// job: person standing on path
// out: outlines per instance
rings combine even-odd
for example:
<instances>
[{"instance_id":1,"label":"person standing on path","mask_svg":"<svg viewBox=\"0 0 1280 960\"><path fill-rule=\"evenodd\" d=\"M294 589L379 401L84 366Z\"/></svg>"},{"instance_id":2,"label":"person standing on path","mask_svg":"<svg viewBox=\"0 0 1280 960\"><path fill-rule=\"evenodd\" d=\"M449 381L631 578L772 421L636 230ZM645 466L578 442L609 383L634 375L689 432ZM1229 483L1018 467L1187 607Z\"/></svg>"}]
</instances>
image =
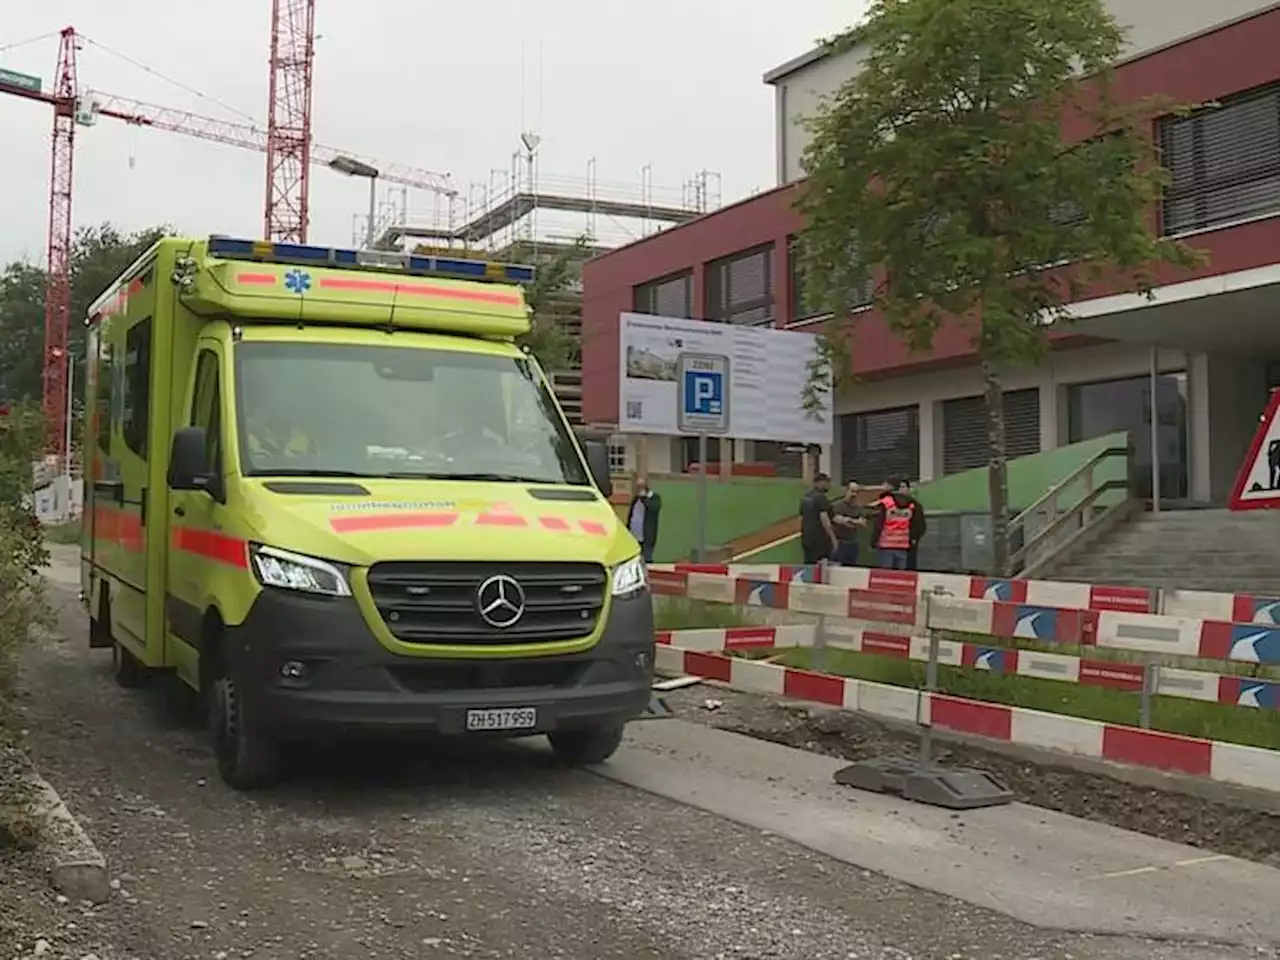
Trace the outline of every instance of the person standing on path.
<instances>
[{"instance_id":1,"label":"person standing on path","mask_svg":"<svg viewBox=\"0 0 1280 960\"><path fill-rule=\"evenodd\" d=\"M654 562L654 553L658 536L660 513L662 504L661 497L651 489L647 476L641 475L636 478L628 514L628 528L641 547L642 556L645 563L650 564Z\"/></svg>"},{"instance_id":2,"label":"person standing on path","mask_svg":"<svg viewBox=\"0 0 1280 960\"><path fill-rule=\"evenodd\" d=\"M813 486L803 497L800 504L801 542L805 566L814 565L831 559L837 551L838 542L832 521L832 510L828 495L830 477L824 473L817 473Z\"/></svg>"},{"instance_id":3,"label":"person standing on path","mask_svg":"<svg viewBox=\"0 0 1280 960\"><path fill-rule=\"evenodd\" d=\"M832 506L832 517L838 544L833 560L843 566L856 566L859 558L859 538L861 531L867 524L867 509L858 503L858 496L861 491L861 485L855 482L850 482L847 487L845 496Z\"/></svg>"},{"instance_id":4,"label":"person standing on path","mask_svg":"<svg viewBox=\"0 0 1280 960\"><path fill-rule=\"evenodd\" d=\"M903 479L899 483L898 490L911 498L914 508L912 533L906 561L906 570L913 571L918 571L918 550L920 541L927 531L927 523L924 507L912 494L910 481Z\"/></svg>"},{"instance_id":5,"label":"person standing on path","mask_svg":"<svg viewBox=\"0 0 1280 960\"><path fill-rule=\"evenodd\" d=\"M906 570L909 552L913 541L917 541L922 534L923 514L915 500L904 491L902 481L894 478L887 482L888 492L877 502L872 534L872 543L877 547L880 566L889 569Z\"/></svg>"}]
</instances>

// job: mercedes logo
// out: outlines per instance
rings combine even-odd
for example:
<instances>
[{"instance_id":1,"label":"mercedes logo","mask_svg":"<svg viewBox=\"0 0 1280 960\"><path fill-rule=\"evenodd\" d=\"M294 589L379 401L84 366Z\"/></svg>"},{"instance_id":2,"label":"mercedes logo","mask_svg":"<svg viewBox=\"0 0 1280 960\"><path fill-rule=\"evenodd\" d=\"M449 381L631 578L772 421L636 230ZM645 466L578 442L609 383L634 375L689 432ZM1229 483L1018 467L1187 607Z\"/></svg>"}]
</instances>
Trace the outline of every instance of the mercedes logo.
<instances>
[{"instance_id":1,"label":"mercedes logo","mask_svg":"<svg viewBox=\"0 0 1280 960\"><path fill-rule=\"evenodd\" d=\"M504 574L499 574L490 577L481 583L476 593L477 609L482 619L493 628L506 629L516 624L525 612L525 596L523 588L514 578Z\"/></svg>"}]
</instances>

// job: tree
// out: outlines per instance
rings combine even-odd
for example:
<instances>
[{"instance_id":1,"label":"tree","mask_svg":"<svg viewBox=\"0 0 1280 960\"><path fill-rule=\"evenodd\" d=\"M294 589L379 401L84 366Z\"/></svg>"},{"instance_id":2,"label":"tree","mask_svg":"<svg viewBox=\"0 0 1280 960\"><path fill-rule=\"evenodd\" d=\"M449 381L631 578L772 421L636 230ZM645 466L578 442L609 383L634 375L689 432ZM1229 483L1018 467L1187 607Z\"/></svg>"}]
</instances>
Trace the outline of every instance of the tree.
<instances>
[{"instance_id":1,"label":"tree","mask_svg":"<svg viewBox=\"0 0 1280 960\"><path fill-rule=\"evenodd\" d=\"M34 400L41 396L44 329L45 270L27 263L17 262L8 265L0 274L0 400ZM75 364L77 382L82 382L85 342L83 320L93 302L129 265L158 239L171 231L157 227L127 235L109 224L79 229L74 239L71 254L70 350Z\"/></svg>"},{"instance_id":2,"label":"tree","mask_svg":"<svg viewBox=\"0 0 1280 960\"><path fill-rule=\"evenodd\" d=\"M807 224L801 239L806 291L843 318L868 290L892 329L914 350L929 350L940 323L955 319L970 329L980 360L989 426L989 489L996 574L1008 574L1008 514L1001 374L1042 358L1049 324L1069 320L1068 306L1096 283L1150 295L1158 264L1191 265L1198 255L1153 233L1152 209L1166 180L1151 133L1153 118L1174 108L1153 100L1120 105L1111 95L1109 73L1124 48L1124 33L1100 0L873 0L866 23L829 41L829 51L867 50L861 71L824 103L810 123L812 139L803 157L808 179L798 204ZM824 337L841 376L847 368L848 323L831 327Z\"/></svg>"},{"instance_id":3,"label":"tree","mask_svg":"<svg viewBox=\"0 0 1280 960\"><path fill-rule=\"evenodd\" d=\"M8 691L16 673L17 655L33 628L46 622L49 612L45 602L41 569L48 559L41 528L34 513L34 480L32 464L39 452L43 437L41 414L37 406L26 404L0 409L0 714L4 708Z\"/></svg>"},{"instance_id":4,"label":"tree","mask_svg":"<svg viewBox=\"0 0 1280 960\"><path fill-rule=\"evenodd\" d=\"M567 328L569 320L581 317L581 267L590 250L586 237L578 237L573 243L537 264L534 281L525 291L526 302L530 312L532 328L521 344L528 347L548 374L579 366L581 343Z\"/></svg>"}]
</instances>

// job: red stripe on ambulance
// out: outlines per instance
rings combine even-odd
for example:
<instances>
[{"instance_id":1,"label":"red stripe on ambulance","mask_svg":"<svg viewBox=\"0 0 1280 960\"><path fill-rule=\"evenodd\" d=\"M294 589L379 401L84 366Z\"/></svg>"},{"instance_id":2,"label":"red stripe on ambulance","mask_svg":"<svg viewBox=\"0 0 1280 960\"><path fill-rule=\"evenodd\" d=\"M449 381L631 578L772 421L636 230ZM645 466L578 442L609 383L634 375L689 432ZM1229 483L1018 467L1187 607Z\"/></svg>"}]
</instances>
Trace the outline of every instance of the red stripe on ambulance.
<instances>
[{"instance_id":1,"label":"red stripe on ambulance","mask_svg":"<svg viewBox=\"0 0 1280 960\"><path fill-rule=\"evenodd\" d=\"M173 529L173 544L176 550L196 555L238 568L248 568L248 545L246 541L217 532L179 526Z\"/></svg>"},{"instance_id":2,"label":"red stripe on ambulance","mask_svg":"<svg viewBox=\"0 0 1280 960\"><path fill-rule=\"evenodd\" d=\"M331 517L330 527L337 533L351 533L384 530L449 527L456 523L459 517L458 513L434 512L421 513L354 514Z\"/></svg>"},{"instance_id":3,"label":"red stripe on ambulance","mask_svg":"<svg viewBox=\"0 0 1280 960\"><path fill-rule=\"evenodd\" d=\"M514 527L527 527L529 524L527 519L519 514L499 511L478 514L475 521L476 525Z\"/></svg>"},{"instance_id":4,"label":"red stripe on ambulance","mask_svg":"<svg viewBox=\"0 0 1280 960\"><path fill-rule=\"evenodd\" d=\"M518 307L521 305L521 298L513 294L489 291L477 291L419 284L407 284L391 281L369 280L353 278L327 278L319 280L319 287L336 290L414 295Z\"/></svg>"}]
</instances>

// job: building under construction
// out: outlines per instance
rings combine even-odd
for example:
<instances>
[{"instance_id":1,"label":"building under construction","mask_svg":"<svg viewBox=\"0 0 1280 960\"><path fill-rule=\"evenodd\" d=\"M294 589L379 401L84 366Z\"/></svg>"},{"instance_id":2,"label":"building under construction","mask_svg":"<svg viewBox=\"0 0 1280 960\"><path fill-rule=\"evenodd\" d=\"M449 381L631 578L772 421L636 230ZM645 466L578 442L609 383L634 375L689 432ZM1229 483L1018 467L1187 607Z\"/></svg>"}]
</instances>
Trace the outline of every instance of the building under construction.
<instances>
[{"instance_id":1,"label":"building under construction","mask_svg":"<svg viewBox=\"0 0 1280 960\"><path fill-rule=\"evenodd\" d=\"M522 136L524 149L513 154L508 170L491 170L488 182L475 184L451 197L436 194L430 211L415 211L410 205L408 188L383 198L372 234L379 249L422 249L482 252L488 257L543 266L562 256L574 261L573 280L539 307L545 321L548 313L570 346L551 373L557 396L573 424L581 424L581 284L578 264L590 257L708 213L721 205L719 174L704 170L678 188L655 186L647 166L635 183L613 182L597 179L595 160L588 162L585 178L546 176L539 172L536 136ZM357 244L370 235L366 216L355 220L353 231Z\"/></svg>"}]
</instances>

